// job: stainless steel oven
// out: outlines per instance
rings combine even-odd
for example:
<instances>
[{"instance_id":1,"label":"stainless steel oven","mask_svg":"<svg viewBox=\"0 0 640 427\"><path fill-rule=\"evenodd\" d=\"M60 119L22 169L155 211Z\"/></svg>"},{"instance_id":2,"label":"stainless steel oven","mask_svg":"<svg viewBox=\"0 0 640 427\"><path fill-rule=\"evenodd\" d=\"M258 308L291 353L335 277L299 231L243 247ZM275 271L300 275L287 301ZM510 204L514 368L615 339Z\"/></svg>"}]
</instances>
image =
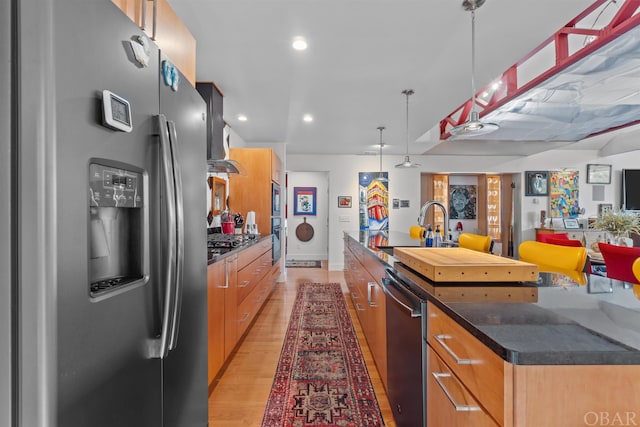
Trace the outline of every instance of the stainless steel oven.
<instances>
[{"instance_id":1,"label":"stainless steel oven","mask_svg":"<svg viewBox=\"0 0 640 427\"><path fill-rule=\"evenodd\" d=\"M281 204L280 192L281 190L279 185L275 183L272 183L272 212L271 216L278 217L280 216L280 202Z\"/></svg>"},{"instance_id":2,"label":"stainless steel oven","mask_svg":"<svg viewBox=\"0 0 640 427\"><path fill-rule=\"evenodd\" d=\"M281 218L272 218L272 237L273 241L272 248L272 256L273 260L272 264L275 264L280 259L281 253Z\"/></svg>"}]
</instances>

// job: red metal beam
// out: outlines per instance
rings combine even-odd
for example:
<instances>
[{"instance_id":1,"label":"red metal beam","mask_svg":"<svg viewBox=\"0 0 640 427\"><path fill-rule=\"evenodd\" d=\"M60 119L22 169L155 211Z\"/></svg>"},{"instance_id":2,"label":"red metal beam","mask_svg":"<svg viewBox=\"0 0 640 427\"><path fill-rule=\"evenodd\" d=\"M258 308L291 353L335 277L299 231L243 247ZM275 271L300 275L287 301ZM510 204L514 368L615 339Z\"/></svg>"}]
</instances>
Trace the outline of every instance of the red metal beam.
<instances>
[{"instance_id":1,"label":"red metal beam","mask_svg":"<svg viewBox=\"0 0 640 427\"><path fill-rule=\"evenodd\" d=\"M625 0L623 4L618 0L619 9L613 19L600 30L574 27L580 22L609 0L598 0L590 6L519 61L502 74L496 81L501 81L504 89L493 93L490 87L493 82L484 87L478 92L476 99L480 99L482 94L486 91L491 92L492 96L486 104L479 104L482 108L480 116L488 114L563 70L640 24L640 14L634 14L640 6L640 0ZM522 86L518 86L517 75L518 67L552 43L554 43L556 55L556 60L554 65L529 81L522 82ZM456 126L464 123L471 111L472 100L469 99L440 122L440 139L444 140L450 137L449 126ZM586 35L595 37L593 41L572 54L569 52L568 41L569 35ZM459 113L459 119L452 119Z\"/></svg>"}]
</instances>

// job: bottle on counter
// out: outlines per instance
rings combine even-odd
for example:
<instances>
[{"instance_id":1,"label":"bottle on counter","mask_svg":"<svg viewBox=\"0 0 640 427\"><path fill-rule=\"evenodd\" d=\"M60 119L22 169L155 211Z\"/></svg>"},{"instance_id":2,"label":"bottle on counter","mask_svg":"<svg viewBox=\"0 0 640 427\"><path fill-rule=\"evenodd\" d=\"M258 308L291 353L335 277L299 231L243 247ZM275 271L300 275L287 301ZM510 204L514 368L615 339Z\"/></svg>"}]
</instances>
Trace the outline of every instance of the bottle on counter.
<instances>
[{"instance_id":1,"label":"bottle on counter","mask_svg":"<svg viewBox=\"0 0 640 427\"><path fill-rule=\"evenodd\" d=\"M443 239L440 228L439 224L437 225L436 226L434 240L434 242L433 246L436 247L441 247L442 245Z\"/></svg>"},{"instance_id":2,"label":"bottle on counter","mask_svg":"<svg viewBox=\"0 0 640 427\"><path fill-rule=\"evenodd\" d=\"M434 245L434 235L433 230L431 224L428 225L428 227L425 242L425 246L428 247L433 247Z\"/></svg>"}]
</instances>

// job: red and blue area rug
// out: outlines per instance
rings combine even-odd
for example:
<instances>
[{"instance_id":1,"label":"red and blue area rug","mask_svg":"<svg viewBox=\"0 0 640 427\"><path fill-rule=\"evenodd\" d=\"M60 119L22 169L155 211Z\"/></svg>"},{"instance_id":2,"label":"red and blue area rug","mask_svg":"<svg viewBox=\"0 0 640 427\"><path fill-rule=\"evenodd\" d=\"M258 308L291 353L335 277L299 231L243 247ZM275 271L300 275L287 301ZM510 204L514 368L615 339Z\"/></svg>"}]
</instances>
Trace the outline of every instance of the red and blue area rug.
<instances>
[{"instance_id":1,"label":"red and blue area rug","mask_svg":"<svg viewBox=\"0 0 640 427\"><path fill-rule=\"evenodd\" d=\"M261 427L273 427L338 426L342 427L385 426L380 410L340 285L336 283L307 283L300 286L296 297L271 392Z\"/></svg>"}]
</instances>

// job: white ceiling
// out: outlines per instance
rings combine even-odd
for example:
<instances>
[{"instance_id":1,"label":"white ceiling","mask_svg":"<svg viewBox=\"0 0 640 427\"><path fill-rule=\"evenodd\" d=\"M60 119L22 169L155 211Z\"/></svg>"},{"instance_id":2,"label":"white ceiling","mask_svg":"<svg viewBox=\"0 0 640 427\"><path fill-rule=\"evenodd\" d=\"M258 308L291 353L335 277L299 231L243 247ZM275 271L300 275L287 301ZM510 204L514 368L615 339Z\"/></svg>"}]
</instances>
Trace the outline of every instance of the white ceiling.
<instances>
[{"instance_id":1,"label":"white ceiling","mask_svg":"<svg viewBox=\"0 0 640 427\"><path fill-rule=\"evenodd\" d=\"M378 126L384 126L384 154L404 154L406 150L406 97L400 92L408 88L416 90L409 100L409 153L414 154L525 155L568 144L519 142L507 145L502 141L451 141L441 144L430 130L471 96L471 14L463 10L459 0L168 0L197 40L197 80L214 81L225 94L224 118L246 143L287 142L287 154L361 154L366 151L375 151L379 136ZM476 13L476 88L482 87L532 50L591 4L592 0L489 0ZM305 52L291 49L292 38L304 36L310 46ZM313 123L304 123L301 118L306 112L314 115ZM589 145L600 147L608 140L600 137ZM241 113L248 115L248 122L239 122L236 116Z\"/></svg>"}]
</instances>

